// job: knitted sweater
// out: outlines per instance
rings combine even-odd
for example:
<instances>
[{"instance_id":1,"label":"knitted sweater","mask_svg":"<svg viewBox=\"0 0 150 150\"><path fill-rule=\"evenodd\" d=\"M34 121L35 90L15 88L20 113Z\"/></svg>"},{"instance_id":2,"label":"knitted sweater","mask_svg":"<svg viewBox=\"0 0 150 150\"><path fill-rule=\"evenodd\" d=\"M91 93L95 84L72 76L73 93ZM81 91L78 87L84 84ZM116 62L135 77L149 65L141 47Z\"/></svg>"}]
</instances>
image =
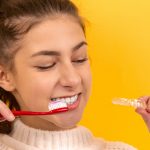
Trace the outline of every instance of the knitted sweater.
<instances>
[{"instance_id":1,"label":"knitted sweater","mask_svg":"<svg viewBox=\"0 0 150 150\"><path fill-rule=\"evenodd\" d=\"M14 123L13 129L11 133L8 135L0 134L0 150L138 150L133 147L127 144L120 142L109 142L99 138L95 138L92 134L87 128L80 126L79 126L75 128L63 131L44 131L39 129L35 129L30 127L26 125L19 119L17 119Z\"/></svg>"}]
</instances>

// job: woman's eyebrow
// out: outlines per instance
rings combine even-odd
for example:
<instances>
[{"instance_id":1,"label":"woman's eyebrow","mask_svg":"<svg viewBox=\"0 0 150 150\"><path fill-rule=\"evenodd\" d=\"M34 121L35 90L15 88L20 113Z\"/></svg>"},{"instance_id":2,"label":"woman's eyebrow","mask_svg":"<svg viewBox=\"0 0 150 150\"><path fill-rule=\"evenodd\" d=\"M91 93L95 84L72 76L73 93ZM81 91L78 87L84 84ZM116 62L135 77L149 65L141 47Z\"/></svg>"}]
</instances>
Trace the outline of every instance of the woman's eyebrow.
<instances>
[{"instance_id":1,"label":"woman's eyebrow","mask_svg":"<svg viewBox=\"0 0 150 150\"><path fill-rule=\"evenodd\" d=\"M32 55L30 56L32 57L44 55L49 56L60 56L61 55L60 52L52 50L43 50L41 51L40 51L36 53L35 53ZM72 50L73 52L79 49L84 45L87 45L87 42L83 41L81 42L72 48Z\"/></svg>"},{"instance_id":2,"label":"woman's eyebrow","mask_svg":"<svg viewBox=\"0 0 150 150\"><path fill-rule=\"evenodd\" d=\"M78 50L79 49L84 45L88 45L87 42L83 41L81 42L71 49L74 51Z\"/></svg>"}]
</instances>

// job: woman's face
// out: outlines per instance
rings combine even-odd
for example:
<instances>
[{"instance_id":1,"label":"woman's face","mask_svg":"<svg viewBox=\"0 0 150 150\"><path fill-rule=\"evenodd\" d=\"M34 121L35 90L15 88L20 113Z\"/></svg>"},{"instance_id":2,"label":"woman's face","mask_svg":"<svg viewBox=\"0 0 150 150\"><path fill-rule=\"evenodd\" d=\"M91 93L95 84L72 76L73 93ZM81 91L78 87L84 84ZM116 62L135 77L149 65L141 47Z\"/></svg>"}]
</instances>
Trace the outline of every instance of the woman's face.
<instances>
[{"instance_id":1,"label":"woman's face","mask_svg":"<svg viewBox=\"0 0 150 150\"><path fill-rule=\"evenodd\" d=\"M70 106L69 111L53 115L41 116L25 116L21 117L22 121L26 124L35 128L39 128L49 130L60 130L74 127L80 120L84 109L88 100L90 94L91 82L91 75L89 61L85 59L89 58L88 57L87 52L87 46L85 36L81 27L74 18L66 15L50 20L46 20L34 27L24 36L21 49L17 53L14 59L15 64L16 74L13 74L13 78L15 86L15 88L12 92L15 96L22 110L35 111L48 111L48 105L52 102L51 98L66 98L70 98L77 95L77 100L78 102L76 106L72 108Z\"/></svg>"}]
</instances>

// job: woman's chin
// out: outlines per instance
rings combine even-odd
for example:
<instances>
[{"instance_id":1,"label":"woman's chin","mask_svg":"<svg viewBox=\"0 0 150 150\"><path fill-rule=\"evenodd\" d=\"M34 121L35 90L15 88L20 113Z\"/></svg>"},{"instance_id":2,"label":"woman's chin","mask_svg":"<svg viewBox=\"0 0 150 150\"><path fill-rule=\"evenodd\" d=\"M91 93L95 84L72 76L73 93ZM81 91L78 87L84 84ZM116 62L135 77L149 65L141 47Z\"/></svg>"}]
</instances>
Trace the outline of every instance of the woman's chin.
<instances>
[{"instance_id":1,"label":"woman's chin","mask_svg":"<svg viewBox=\"0 0 150 150\"><path fill-rule=\"evenodd\" d=\"M62 118L55 122L54 123L56 126L63 130L66 129L70 129L76 127L76 125L80 122L81 118L82 117L77 117L79 118L76 117L74 118L69 118L71 119L67 118Z\"/></svg>"},{"instance_id":2,"label":"woman's chin","mask_svg":"<svg viewBox=\"0 0 150 150\"><path fill-rule=\"evenodd\" d=\"M48 116L48 119L46 116L46 120L47 120L53 124L60 129L65 130L63 129L68 129L76 127L76 126L80 121L82 117L84 109L83 105L80 106L76 109L70 110L66 112L59 113L51 116Z\"/></svg>"},{"instance_id":3,"label":"woman's chin","mask_svg":"<svg viewBox=\"0 0 150 150\"><path fill-rule=\"evenodd\" d=\"M64 125L66 126L62 125L58 125L58 128L61 130L66 130L75 128L77 125L75 124L68 124L70 125L66 124Z\"/></svg>"}]
</instances>

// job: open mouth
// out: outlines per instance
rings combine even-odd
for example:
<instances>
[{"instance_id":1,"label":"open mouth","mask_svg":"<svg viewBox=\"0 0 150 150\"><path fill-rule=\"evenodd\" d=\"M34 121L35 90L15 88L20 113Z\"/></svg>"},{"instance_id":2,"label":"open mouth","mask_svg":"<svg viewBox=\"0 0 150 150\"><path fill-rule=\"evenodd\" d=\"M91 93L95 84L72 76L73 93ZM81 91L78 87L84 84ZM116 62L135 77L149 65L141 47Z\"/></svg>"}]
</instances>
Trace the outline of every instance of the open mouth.
<instances>
[{"instance_id":1,"label":"open mouth","mask_svg":"<svg viewBox=\"0 0 150 150\"><path fill-rule=\"evenodd\" d=\"M77 94L73 96L62 98L51 98L51 101L61 101L67 103L67 105L71 105L75 103L78 99L78 98L81 93Z\"/></svg>"}]
</instances>

